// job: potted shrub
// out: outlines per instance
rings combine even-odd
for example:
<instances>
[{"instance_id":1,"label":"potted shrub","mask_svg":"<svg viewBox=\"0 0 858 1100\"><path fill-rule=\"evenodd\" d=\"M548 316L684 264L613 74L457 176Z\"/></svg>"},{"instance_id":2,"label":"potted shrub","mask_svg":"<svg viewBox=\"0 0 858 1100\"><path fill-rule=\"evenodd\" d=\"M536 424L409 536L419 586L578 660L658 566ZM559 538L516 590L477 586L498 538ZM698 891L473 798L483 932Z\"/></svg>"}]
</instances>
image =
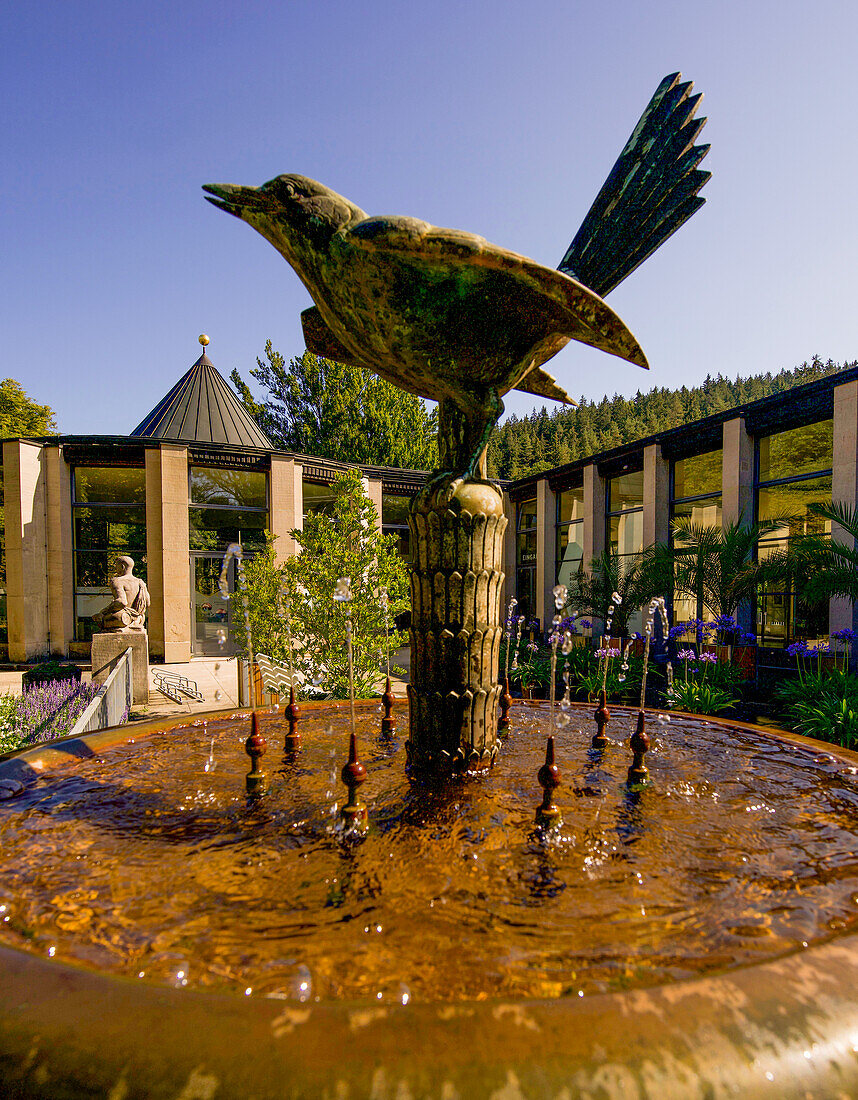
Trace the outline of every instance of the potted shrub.
<instances>
[{"instance_id":1,"label":"potted shrub","mask_svg":"<svg viewBox=\"0 0 858 1100\"><path fill-rule=\"evenodd\" d=\"M35 685L49 683L54 681L75 680L79 682L81 678L81 670L78 666L60 662L56 660L50 660L39 664L22 674L22 687L24 688Z\"/></svg>"}]
</instances>

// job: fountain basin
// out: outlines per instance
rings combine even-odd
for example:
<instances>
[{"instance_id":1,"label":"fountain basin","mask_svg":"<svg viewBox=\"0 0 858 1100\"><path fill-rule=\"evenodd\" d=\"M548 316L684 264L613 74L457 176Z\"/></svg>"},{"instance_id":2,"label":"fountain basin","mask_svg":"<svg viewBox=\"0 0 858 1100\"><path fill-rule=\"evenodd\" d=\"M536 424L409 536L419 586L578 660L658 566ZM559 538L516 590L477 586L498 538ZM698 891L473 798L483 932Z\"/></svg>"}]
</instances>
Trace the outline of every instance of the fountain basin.
<instances>
[{"instance_id":1,"label":"fountain basin","mask_svg":"<svg viewBox=\"0 0 858 1100\"><path fill-rule=\"evenodd\" d=\"M522 996L493 995L480 988L477 999L422 990L407 1004L378 1001L370 993L314 1002L155 985L44 956L44 943L33 952L0 948L3 1000L0 1018L0 1075L16 1096L226 1097L411 1096L415 1097L706 1096L851 1096L858 1090L858 1014L853 993L858 975L858 938L846 928L820 933L807 948L778 945L775 957L723 969L689 980L649 979L636 988L600 991L597 973L582 995L539 997L539 982ZM105 759L133 739L140 746L170 730L166 723L148 723L35 749L0 763L0 777L33 782L36 777L70 775L69 760ZM822 761L823 772L842 777L858 765L858 755L790 735L765 733L739 724L689 718L692 726L734 731L773 746L773 756ZM577 765L570 765L561 745L558 760L568 777L557 798L564 808L586 804L588 796L575 797L583 771L592 779L599 764L580 751ZM514 739L546 726L546 709L538 706L513 708ZM853 779L838 778L834 801L850 816ZM530 807L539 802L535 773L519 800ZM852 890L849 868L837 877L838 890ZM628 837L630 852L649 842L645 835ZM502 824L515 847L515 814ZM657 750L651 760L655 792L660 778ZM221 712L206 716L212 725L232 719ZM627 765L628 753L617 744L610 749ZM375 706L368 706L363 718L377 724ZM12 801L1 804L6 820L14 811ZM4 846L2 864L8 873L9 849ZM507 756L503 753L495 774L503 773ZM308 714L326 714L324 707L308 707ZM614 795L616 786L610 777L602 782ZM589 708L581 712L581 722L590 725ZM457 945L448 949L456 969ZM272 737L266 762L275 754Z\"/></svg>"}]
</instances>

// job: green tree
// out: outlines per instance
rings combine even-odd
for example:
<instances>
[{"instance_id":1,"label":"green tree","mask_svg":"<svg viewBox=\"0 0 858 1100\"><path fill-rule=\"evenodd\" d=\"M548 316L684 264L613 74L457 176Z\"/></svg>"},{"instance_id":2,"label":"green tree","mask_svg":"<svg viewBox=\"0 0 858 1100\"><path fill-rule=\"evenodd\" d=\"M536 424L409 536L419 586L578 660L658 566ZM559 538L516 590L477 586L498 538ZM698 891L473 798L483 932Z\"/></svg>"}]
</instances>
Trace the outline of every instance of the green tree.
<instances>
[{"instance_id":1,"label":"green tree","mask_svg":"<svg viewBox=\"0 0 858 1100\"><path fill-rule=\"evenodd\" d=\"M824 503L811 503L808 507L809 513L834 525L832 535L820 532L792 537L786 549L770 556L765 563L765 578L799 586L804 597L811 603L825 601L834 596L845 597L854 602L858 601L858 509L836 502Z\"/></svg>"},{"instance_id":2,"label":"green tree","mask_svg":"<svg viewBox=\"0 0 858 1100\"><path fill-rule=\"evenodd\" d=\"M629 633L629 618L653 597L664 592L664 580L652 568L646 569L644 555L619 555L607 550L590 562L589 570L575 575L569 587L568 604L581 613L605 620L612 618L612 636L619 637ZM613 598L615 592L622 599L618 605ZM613 614L608 615L608 606L614 606Z\"/></svg>"},{"instance_id":3,"label":"green tree","mask_svg":"<svg viewBox=\"0 0 858 1100\"><path fill-rule=\"evenodd\" d=\"M380 533L374 506L366 494L358 471L350 470L333 481L334 504L329 513L308 514L303 529L291 532L302 552L286 561L283 572L290 602L293 635L305 646L306 663L314 665L321 680L319 688L336 698L348 698L349 688L345 632L346 616L352 620L355 687L357 697L367 697L377 693L386 644L387 624L392 628L394 617L409 606L409 585L407 569L397 549L395 537ZM339 578L348 578L352 599L347 602L333 600ZM403 643L400 635L393 633L390 638L391 651ZM382 605L382 592L388 593L387 616Z\"/></svg>"},{"instance_id":4,"label":"green tree","mask_svg":"<svg viewBox=\"0 0 858 1100\"><path fill-rule=\"evenodd\" d=\"M733 617L743 599L752 599L765 575L764 564L753 560L757 542L778 531L788 520L782 516L750 524L730 522L720 526L705 525L686 520L678 520L673 523L673 547L661 546L650 548L645 557L644 573L658 578L668 589L671 576L674 595L686 596L695 601L697 618L703 618L706 611L714 617Z\"/></svg>"},{"instance_id":5,"label":"green tree","mask_svg":"<svg viewBox=\"0 0 858 1100\"><path fill-rule=\"evenodd\" d=\"M254 653L263 653L279 663L287 666L289 657L285 581L283 566L277 561L274 543L277 536L265 531L266 544L263 551L245 559L243 564L244 584L239 573L238 590L234 598L237 604L233 618L233 634L239 656L249 660L249 640L245 629L244 608L247 608Z\"/></svg>"},{"instance_id":6,"label":"green tree","mask_svg":"<svg viewBox=\"0 0 858 1100\"><path fill-rule=\"evenodd\" d=\"M340 364L307 352L288 363L267 341L264 361L260 358L250 374L269 395L258 403L236 369L230 376L244 406L275 444L296 452L345 461L417 469L431 469L437 467L437 410L429 410L421 398L404 392L367 370Z\"/></svg>"},{"instance_id":7,"label":"green tree","mask_svg":"<svg viewBox=\"0 0 858 1100\"><path fill-rule=\"evenodd\" d=\"M49 405L40 405L30 399L21 385L14 379L8 378L0 382L0 437L10 437L27 436L38 437L58 434L53 411Z\"/></svg>"}]
</instances>

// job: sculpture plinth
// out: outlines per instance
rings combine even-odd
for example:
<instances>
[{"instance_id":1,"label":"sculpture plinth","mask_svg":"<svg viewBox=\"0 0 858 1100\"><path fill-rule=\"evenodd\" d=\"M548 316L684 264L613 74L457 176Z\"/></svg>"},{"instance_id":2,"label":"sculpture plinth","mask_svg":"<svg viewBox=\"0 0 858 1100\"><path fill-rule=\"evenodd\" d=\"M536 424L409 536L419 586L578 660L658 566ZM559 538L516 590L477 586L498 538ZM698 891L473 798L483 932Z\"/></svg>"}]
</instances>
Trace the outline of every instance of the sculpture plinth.
<instances>
[{"instance_id":1,"label":"sculpture plinth","mask_svg":"<svg viewBox=\"0 0 858 1100\"><path fill-rule=\"evenodd\" d=\"M411 501L409 519L413 549L411 582L412 622L411 626L410 739L407 746L409 765L418 769L466 770L491 766L498 751L497 715L502 686L498 681L499 651L502 633L500 600L503 581L503 537L507 525L501 492L490 482L452 476L448 479L435 477Z\"/></svg>"}]
</instances>

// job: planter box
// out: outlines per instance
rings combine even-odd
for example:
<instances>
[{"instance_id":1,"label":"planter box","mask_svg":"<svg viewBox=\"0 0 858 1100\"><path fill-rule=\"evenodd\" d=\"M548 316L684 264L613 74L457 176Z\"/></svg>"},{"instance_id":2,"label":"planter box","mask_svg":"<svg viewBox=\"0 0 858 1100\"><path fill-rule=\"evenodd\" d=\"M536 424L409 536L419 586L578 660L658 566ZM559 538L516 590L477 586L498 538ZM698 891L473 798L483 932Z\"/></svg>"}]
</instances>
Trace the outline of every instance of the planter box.
<instances>
[{"instance_id":1,"label":"planter box","mask_svg":"<svg viewBox=\"0 0 858 1100\"><path fill-rule=\"evenodd\" d=\"M750 680L754 679L756 675L757 649L756 645L732 646L732 664L742 670L745 680Z\"/></svg>"},{"instance_id":2,"label":"planter box","mask_svg":"<svg viewBox=\"0 0 858 1100\"><path fill-rule=\"evenodd\" d=\"M22 674L22 688L59 681L72 680L81 681L81 669L72 665L67 665L55 670L42 671L37 667Z\"/></svg>"}]
</instances>

